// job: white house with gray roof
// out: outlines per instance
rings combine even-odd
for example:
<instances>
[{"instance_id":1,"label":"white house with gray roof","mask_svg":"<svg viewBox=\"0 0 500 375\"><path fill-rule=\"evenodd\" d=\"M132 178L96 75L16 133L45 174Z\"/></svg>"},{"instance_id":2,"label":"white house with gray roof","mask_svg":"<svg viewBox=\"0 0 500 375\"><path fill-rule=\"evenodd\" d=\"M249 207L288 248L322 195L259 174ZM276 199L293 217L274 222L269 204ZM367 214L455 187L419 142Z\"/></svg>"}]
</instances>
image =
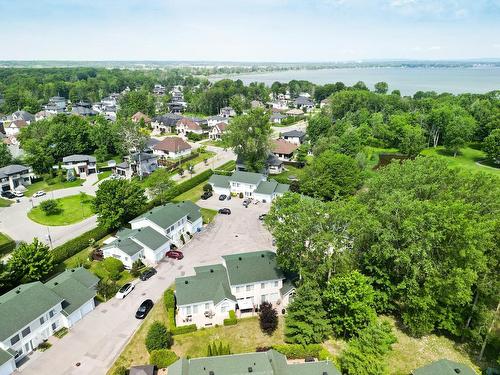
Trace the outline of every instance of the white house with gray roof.
<instances>
[{"instance_id":1,"label":"white house with gray roof","mask_svg":"<svg viewBox=\"0 0 500 375\"><path fill-rule=\"evenodd\" d=\"M124 229L118 232L115 239L110 243L102 248L104 257L114 257L122 261L125 267L130 269L135 261L140 259L144 264L155 265L164 258L171 246L181 247L188 239L202 228L202 218L200 208L189 200L181 203L170 203L154 208L142 215L130 221L131 229Z\"/></svg>"},{"instance_id":2,"label":"white house with gray roof","mask_svg":"<svg viewBox=\"0 0 500 375\"><path fill-rule=\"evenodd\" d=\"M289 190L289 185L285 184L281 184L272 179L268 182L265 175L258 173L240 171L236 171L230 176L226 176L215 174L211 176L208 182L212 187L213 191L217 194L234 195L239 195L240 193L246 198L254 198L263 202L270 202L277 197Z\"/></svg>"},{"instance_id":3,"label":"white house with gray roof","mask_svg":"<svg viewBox=\"0 0 500 375\"><path fill-rule=\"evenodd\" d=\"M70 328L91 311L95 308L94 298L96 294L96 286L99 279L84 268L78 268L67 270L45 283L37 282L23 284L0 296L0 375L10 375L16 368L19 361L28 355L55 332L64 327Z\"/></svg>"},{"instance_id":4,"label":"white house with gray roof","mask_svg":"<svg viewBox=\"0 0 500 375\"><path fill-rule=\"evenodd\" d=\"M280 311L287 306L293 297L295 290L293 285L277 267L275 253L271 251L257 251L223 256L223 263L219 264L195 267L195 276L180 277L175 279L176 291L175 289L177 307L176 322L177 326L196 324L198 328L220 324L227 318L230 310L235 311L238 316L255 313L255 308L264 302L269 302Z\"/></svg>"},{"instance_id":5,"label":"white house with gray roof","mask_svg":"<svg viewBox=\"0 0 500 375\"><path fill-rule=\"evenodd\" d=\"M31 185L31 179L33 176L29 169L29 167L17 164L13 164L0 168L0 191L13 191L22 186Z\"/></svg>"},{"instance_id":6,"label":"white house with gray roof","mask_svg":"<svg viewBox=\"0 0 500 375\"><path fill-rule=\"evenodd\" d=\"M61 168L68 170L73 169L77 177L85 178L89 175L97 172L96 158L92 156L86 155L75 154L64 157L62 161ZM58 168L55 165L54 168Z\"/></svg>"}]
</instances>

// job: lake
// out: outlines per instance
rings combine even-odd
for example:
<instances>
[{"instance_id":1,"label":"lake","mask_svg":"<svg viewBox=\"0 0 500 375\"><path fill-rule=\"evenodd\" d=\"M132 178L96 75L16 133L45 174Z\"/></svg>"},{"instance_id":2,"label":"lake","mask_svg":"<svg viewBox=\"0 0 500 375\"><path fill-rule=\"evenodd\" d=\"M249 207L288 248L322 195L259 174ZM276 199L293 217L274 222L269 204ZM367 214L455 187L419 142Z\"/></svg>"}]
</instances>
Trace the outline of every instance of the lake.
<instances>
[{"instance_id":1,"label":"lake","mask_svg":"<svg viewBox=\"0 0 500 375\"><path fill-rule=\"evenodd\" d=\"M262 82L269 86L275 81L286 82L293 80L307 80L317 84L333 83L340 81L350 86L362 80L371 90L376 82L384 81L389 84L389 91L396 89L400 90L403 95L412 95L417 91L425 91L448 92L456 94L465 92L478 93L483 93L494 90L500 90L500 67L454 68L406 68L400 67L374 68L346 68L311 70L296 70L228 75L215 75L208 78L213 81L225 78L240 79L246 84L253 82Z\"/></svg>"}]
</instances>

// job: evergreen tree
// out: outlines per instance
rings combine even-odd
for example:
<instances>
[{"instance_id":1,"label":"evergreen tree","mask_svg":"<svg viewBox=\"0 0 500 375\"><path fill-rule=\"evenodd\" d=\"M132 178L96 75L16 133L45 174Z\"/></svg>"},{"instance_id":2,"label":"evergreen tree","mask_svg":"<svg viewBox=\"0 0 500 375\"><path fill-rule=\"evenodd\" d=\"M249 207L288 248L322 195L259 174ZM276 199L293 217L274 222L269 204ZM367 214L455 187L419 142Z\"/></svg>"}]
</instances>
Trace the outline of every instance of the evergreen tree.
<instances>
[{"instance_id":1,"label":"evergreen tree","mask_svg":"<svg viewBox=\"0 0 500 375\"><path fill-rule=\"evenodd\" d=\"M285 319L286 326L285 331L286 341L304 345L316 343L321 343L327 337L330 330L321 299L321 293L317 284L310 282L306 282L298 288L295 297L288 307L288 312Z\"/></svg>"}]
</instances>

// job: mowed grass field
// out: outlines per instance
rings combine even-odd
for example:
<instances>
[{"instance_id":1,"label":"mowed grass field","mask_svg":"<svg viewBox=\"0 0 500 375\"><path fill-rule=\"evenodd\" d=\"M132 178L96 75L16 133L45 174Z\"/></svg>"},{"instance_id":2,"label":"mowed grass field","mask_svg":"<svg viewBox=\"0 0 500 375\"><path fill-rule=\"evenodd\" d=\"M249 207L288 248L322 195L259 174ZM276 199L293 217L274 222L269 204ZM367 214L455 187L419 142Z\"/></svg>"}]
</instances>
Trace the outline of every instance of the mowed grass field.
<instances>
[{"instance_id":1,"label":"mowed grass field","mask_svg":"<svg viewBox=\"0 0 500 375\"><path fill-rule=\"evenodd\" d=\"M86 195L84 200L82 201L80 194L57 199L56 199L62 211L58 214L52 215L46 215L39 206L37 206L28 212L28 217L33 221L43 225L54 226L61 226L73 224L81 221L93 215L92 204L93 197Z\"/></svg>"}]
</instances>

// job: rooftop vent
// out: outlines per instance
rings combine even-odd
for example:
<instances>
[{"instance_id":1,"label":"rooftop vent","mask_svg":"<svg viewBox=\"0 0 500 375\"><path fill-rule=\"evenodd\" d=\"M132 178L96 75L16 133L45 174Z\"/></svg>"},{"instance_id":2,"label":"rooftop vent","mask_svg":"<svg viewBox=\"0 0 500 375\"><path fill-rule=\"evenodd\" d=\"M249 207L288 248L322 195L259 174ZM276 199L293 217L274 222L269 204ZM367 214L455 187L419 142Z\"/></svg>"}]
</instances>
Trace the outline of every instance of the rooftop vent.
<instances>
[{"instance_id":1,"label":"rooftop vent","mask_svg":"<svg viewBox=\"0 0 500 375\"><path fill-rule=\"evenodd\" d=\"M213 273L215 271L212 269L210 269L210 273Z\"/></svg>"},{"instance_id":2,"label":"rooftop vent","mask_svg":"<svg viewBox=\"0 0 500 375\"><path fill-rule=\"evenodd\" d=\"M17 291L16 289L16 294L19 294L20 292L19 288Z\"/></svg>"},{"instance_id":3,"label":"rooftop vent","mask_svg":"<svg viewBox=\"0 0 500 375\"><path fill-rule=\"evenodd\" d=\"M454 372L458 374L462 372L461 371L459 368L455 368L454 371Z\"/></svg>"},{"instance_id":4,"label":"rooftop vent","mask_svg":"<svg viewBox=\"0 0 500 375\"><path fill-rule=\"evenodd\" d=\"M185 280L185 284L187 285L189 283L188 280Z\"/></svg>"},{"instance_id":5,"label":"rooftop vent","mask_svg":"<svg viewBox=\"0 0 500 375\"><path fill-rule=\"evenodd\" d=\"M238 260L241 261L242 259L242 257L239 257Z\"/></svg>"},{"instance_id":6,"label":"rooftop vent","mask_svg":"<svg viewBox=\"0 0 500 375\"><path fill-rule=\"evenodd\" d=\"M248 367L248 372L251 373L253 372L253 368L252 367Z\"/></svg>"},{"instance_id":7,"label":"rooftop vent","mask_svg":"<svg viewBox=\"0 0 500 375\"><path fill-rule=\"evenodd\" d=\"M57 286L58 284L58 282L54 282L54 286Z\"/></svg>"},{"instance_id":8,"label":"rooftop vent","mask_svg":"<svg viewBox=\"0 0 500 375\"><path fill-rule=\"evenodd\" d=\"M326 371L321 374L323 375L328 375L328 371L327 373Z\"/></svg>"},{"instance_id":9,"label":"rooftop vent","mask_svg":"<svg viewBox=\"0 0 500 375\"><path fill-rule=\"evenodd\" d=\"M266 256L263 254L261 254L261 258L264 258Z\"/></svg>"},{"instance_id":10,"label":"rooftop vent","mask_svg":"<svg viewBox=\"0 0 500 375\"><path fill-rule=\"evenodd\" d=\"M71 269L71 272L75 272L75 269Z\"/></svg>"},{"instance_id":11,"label":"rooftop vent","mask_svg":"<svg viewBox=\"0 0 500 375\"><path fill-rule=\"evenodd\" d=\"M214 375L214 371L209 371L209 375Z\"/></svg>"}]
</instances>

